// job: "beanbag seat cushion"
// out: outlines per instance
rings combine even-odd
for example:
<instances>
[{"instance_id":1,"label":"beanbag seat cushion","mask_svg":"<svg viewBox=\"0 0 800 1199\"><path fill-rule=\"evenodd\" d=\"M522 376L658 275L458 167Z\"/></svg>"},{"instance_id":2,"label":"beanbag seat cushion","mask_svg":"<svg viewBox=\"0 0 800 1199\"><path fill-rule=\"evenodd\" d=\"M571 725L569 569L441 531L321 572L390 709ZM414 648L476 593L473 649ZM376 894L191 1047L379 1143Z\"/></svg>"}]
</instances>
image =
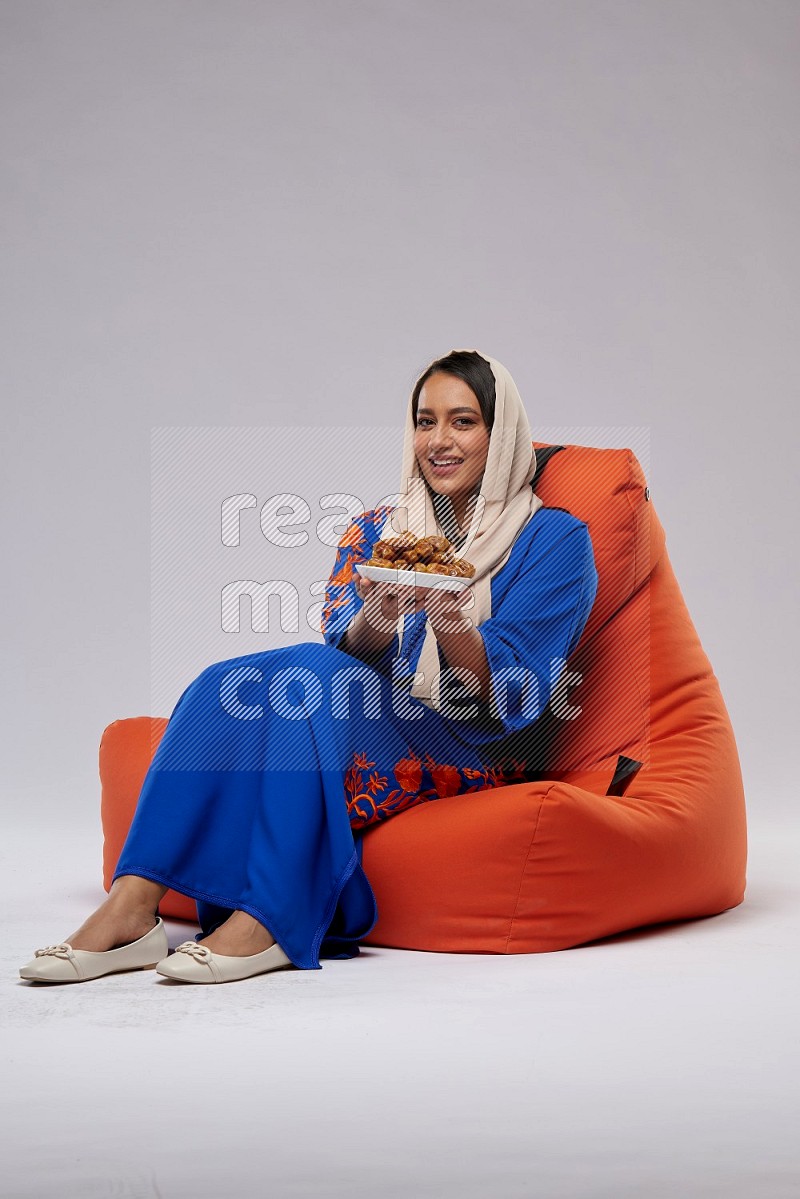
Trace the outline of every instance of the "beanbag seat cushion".
<instances>
[{"instance_id":1,"label":"beanbag seat cushion","mask_svg":"<svg viewBox=\"0 0 800 1199\"><path fill-rule=\"evenodd\" d=\"M535 442L538 466L534 487L546 506L564 508L588 524L599 580L594 608L560 685L535 724L497 747L503 761L527 763L529 780L421 804L367 829L363 835L363 866L375 892L380 918L362 944L447 952L526 953L564 949L637 927L718 914L741 903L745 893L747 848L745 796L735 738L717 680L693 624L667 554L665 534L654 509L640 464L631 451ZM109 889L145 775L168 721L146 716L115 721L104 730L100 747L101 815L104 834L103 884ZM161 915L197 921L195 900L169 890L158 907Z\"/></svg>"}]
</instances>

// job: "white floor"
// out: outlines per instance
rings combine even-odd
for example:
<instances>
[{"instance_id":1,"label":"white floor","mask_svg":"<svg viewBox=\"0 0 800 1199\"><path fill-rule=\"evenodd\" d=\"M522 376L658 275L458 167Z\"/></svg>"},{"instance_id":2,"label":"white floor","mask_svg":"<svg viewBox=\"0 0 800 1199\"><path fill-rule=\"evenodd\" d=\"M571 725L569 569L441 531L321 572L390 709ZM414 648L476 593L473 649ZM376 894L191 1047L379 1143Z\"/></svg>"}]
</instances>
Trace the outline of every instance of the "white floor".
<instances>
[{"instance_id":1,"label":"white floor","mask_svg":"<svg viewBox=\"0 0 800 1199\"><path fill-rule=\"evenodd\" d=\"M710 1196L773 1199L800 1195L798 1068L798 856L800 829L753 818L751 802L748 891L744 905L720 916L616 937L565 952L524 956L446 955L366 948L352 961L325 962L321 971L286 971L220 987L175 987L147 970L62 988L22 983L16 971L36 947L65 938L104 896L99 879L100 834L96 823L81 831L17 827L2 848L3 953L3 1196L210 1198L259 1196L522 1197L613 1199ZM196 925L169 923L170 945L195 934Z\"/></svg>"}]
</instances>

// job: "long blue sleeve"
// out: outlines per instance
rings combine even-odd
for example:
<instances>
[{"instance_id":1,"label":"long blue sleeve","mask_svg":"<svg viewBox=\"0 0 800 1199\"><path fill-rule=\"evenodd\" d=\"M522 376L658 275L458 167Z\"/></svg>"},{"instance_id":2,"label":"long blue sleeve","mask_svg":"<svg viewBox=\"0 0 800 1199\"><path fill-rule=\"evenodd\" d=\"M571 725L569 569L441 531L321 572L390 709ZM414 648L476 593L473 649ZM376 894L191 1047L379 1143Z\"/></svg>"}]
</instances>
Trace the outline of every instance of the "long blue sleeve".
<instances>
[{"instance_id":1,"label":"long blue sleeve","mask_svg":"<svg viewBox=\"0 0 800 1199\"><path fill-rule=\"evenodd\" d=\"M477 704L478 715L466 720L453 717L453 730L471 745L485 745L531 725L544 711L563 668L579 641L597 594L598 579L588 527L567 513L551 508L514 560L514 554L492 582L492 616L477 627L483 639L492 679L492 703ZM466 692L456 679L447 684L446 693L455 710L467 711Z\"/></svg>"},{"instance_id":2,"label":"long blue sleeve","mask_svg":"<svg viewBox=\"0 0 800 1199\"><path fill-rule=\"evenodd\" d=\"M363 605L355 586L357 575L353 563L370 558L373 545L380 539L380 532L392 508L384 506L363 513L350 524L339 542L336 557L326 590L321 623L321 629L325 643L338 649L346 632ZM379 659L370 660L370 665L384 673L390 673L392 661L399 653L399 638L396 634Z\"/></svg>"}]
</instances>

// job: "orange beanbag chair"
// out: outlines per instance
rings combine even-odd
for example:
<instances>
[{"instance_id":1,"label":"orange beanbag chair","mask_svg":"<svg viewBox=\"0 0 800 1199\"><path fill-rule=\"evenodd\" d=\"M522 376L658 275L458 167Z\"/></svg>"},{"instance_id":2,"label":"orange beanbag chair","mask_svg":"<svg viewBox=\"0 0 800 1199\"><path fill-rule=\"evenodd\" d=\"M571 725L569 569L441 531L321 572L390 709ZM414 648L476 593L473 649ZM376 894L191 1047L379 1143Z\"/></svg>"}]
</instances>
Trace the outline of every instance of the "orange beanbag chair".
<instances>
[{"instance_id":1,"label":"orange beanbag chair","mask_svg":"<svg viewBox=\"0 0 800 1199\"><path fill-rule=\"evenodd\" d=\"M537 753L537 779L422 804L364 831L362 864L376 895L380 917L363 944L451 952L529 953L564 949L643 925L717 914L743 902L747 851L745 799L736 743L719 686L686 607L667 554L664 531L654 511L641 467L631 451L536 443L538 466L534 487L546 506L565 508L589 525L599 579L596 601L583 635L567 666L569 691L553 697L533 728L506 740L508 753L531 764L531 749ZM104 732L100 748L105 889L109 889L145 774L168 720L142 717L113 722ZM196 921L195 900L169 890L160 903L160 914ZM580 718L564 717L577 708Z\"/></svg>"}]
</instances>

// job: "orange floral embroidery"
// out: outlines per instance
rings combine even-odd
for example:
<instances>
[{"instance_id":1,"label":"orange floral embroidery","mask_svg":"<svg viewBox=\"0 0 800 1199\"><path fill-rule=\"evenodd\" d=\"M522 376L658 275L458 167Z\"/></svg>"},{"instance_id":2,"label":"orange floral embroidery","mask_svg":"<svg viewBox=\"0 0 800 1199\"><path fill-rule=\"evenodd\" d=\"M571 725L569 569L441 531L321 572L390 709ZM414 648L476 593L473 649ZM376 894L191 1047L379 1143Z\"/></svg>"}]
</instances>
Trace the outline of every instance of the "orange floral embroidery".
<instances>
[{"instance_id":1,"label":"orange floral embroidery","mask_svg":"<svg viewBox=\"0 0 800 1199\"><path fill-rule=\"evenodd\" d=\"M415 792L420 789L422 778L422 765L419 759L409 758L403 759L395 763L394 772L396 777L402 788L410 792Z\"/></svg>"},{"instance_id":2,"label":"orange floral embroidery","mask_svg":"<svg viewBox=\"0 0 800 1199\"><path fill-rule=\"evenodd\" d=\"M443 798L458 794L461 789L462 783L461 774L456 767L445 764L431 766L430 771L437 794Z\"/></svg>"},{"instance_id":3,"label":"orange floral embroidery","mask_svg":"<svg viewBox=\"0 0 800 1199\"><path fill-rule=\"evenodd\" d=\"M348 559L341 567L341 568L332 575L330 581L331 585L344 585L350 582L353 578L355 572L352 561Z\"/></svg>"},{"instance_id":4,"label":"orange floral embroidery","mask_svg":"<svg viewBox=\"0 0 800 1199\"><path fill-rule=\"evenodd\" d=\"M357 522L353 522L346 530L339 543L339 548L359 548L366 539L366 535L362 527Z\"/></svg>"},{"instance_id":5,"label":"orange floral embroidery","mask_svg":"<svg viewBox=\"0 0 800 1199\"><path fill-rule=\"evenodd\" d=\"M428 754L423 762L409 746L408 756L397 761L386 776L373 769L376 764L363 753L354 753L352 765L345 771L344 782L349 820L352 826L361 827L387 819L401 811L425 802L462 794L488 790L527 778L523 762L513 762L503 767L489 767L481 769L438 763ZM430 775L433 786L422 787L425 771ZM367 779L364 774L371 771Z\"/></svg>"},{"instance_id":6,"label":"orange floral embroidery","mask_svg":"<svg viewBox=\"0 0 800 1199\"><path fill-rule=\"evenodd\" d=\"M370 794L373 795L384 788L388 781L387 776L381 776L377 771L373 771L367 784L367 788Z\"/></svg>"}]
</instances>

